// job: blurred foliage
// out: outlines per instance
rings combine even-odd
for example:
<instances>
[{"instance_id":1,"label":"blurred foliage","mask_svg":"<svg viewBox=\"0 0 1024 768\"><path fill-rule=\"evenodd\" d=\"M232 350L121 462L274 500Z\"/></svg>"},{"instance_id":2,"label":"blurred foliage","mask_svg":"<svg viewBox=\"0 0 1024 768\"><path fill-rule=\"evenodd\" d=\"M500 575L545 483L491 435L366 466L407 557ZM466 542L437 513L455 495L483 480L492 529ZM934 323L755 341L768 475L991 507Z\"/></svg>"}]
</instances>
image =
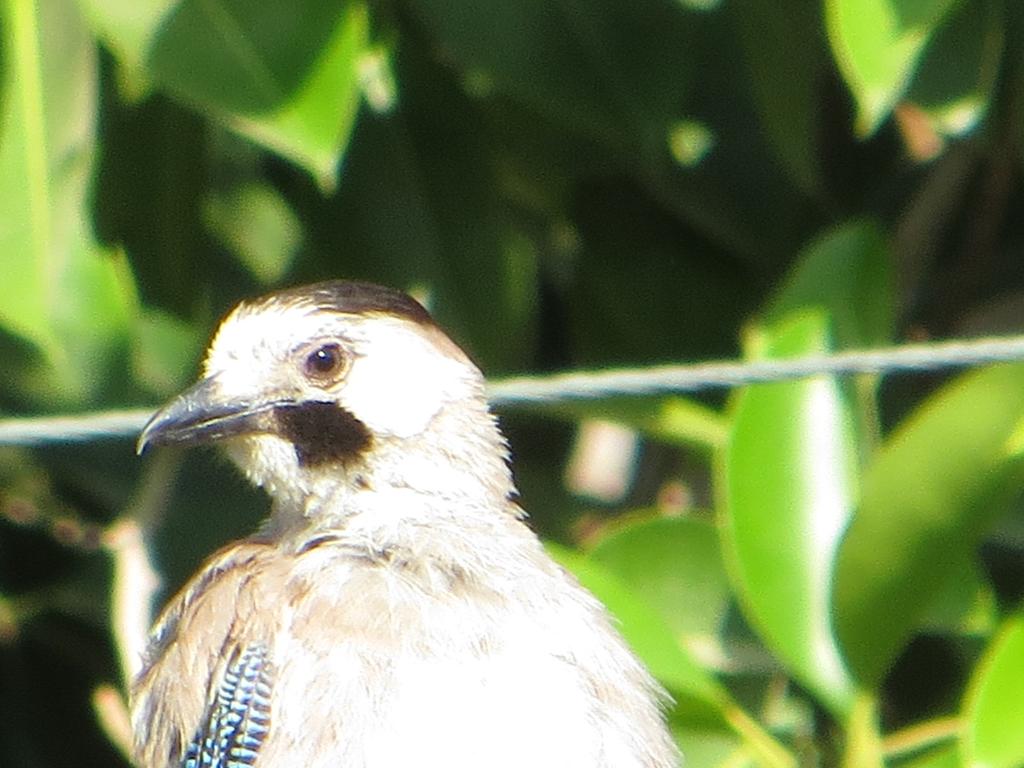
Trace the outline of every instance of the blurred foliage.
<instances>
[{"instance_id":1,"label":"blurred foliage","mask_svg":"<svg viewBox=\"0 0 1024 768\"><path fill-rule=\"evenodd\" d=\"M615 364L632 366L720 357L779 358L922 339L1021 331L1024 302L1022 147L1024 143L1024 13L1008 0L523 0L513 3L452 3L435 0L297 0L290 4L208 0L8 0L0 4L0 408L8 416L154 405L190 380L216 319L237 300L282 285L338 276L375 280L416 292L490 374ZM815 379L750 387L721 398L652 397L547 406L504 413L525 505L555 554L617 613L625 634L677 700L670 718L689 765L1014 766L1024 764L1024 635L1020 605L1024 592L1024 363L952 375ZM124 691L113 586L121 570L112 531L129 519L141 525L167 596L215 546L256 526L266 502L226 465L199 454L171 466L135 459L127 440L45 449L0 449L0 766L127 765L117 746L119 699L102 696L104 684ZM622 499L569 494L562 476L578 424L598 419L625 425L643 438Z\"/></svg>"}]
</instances>

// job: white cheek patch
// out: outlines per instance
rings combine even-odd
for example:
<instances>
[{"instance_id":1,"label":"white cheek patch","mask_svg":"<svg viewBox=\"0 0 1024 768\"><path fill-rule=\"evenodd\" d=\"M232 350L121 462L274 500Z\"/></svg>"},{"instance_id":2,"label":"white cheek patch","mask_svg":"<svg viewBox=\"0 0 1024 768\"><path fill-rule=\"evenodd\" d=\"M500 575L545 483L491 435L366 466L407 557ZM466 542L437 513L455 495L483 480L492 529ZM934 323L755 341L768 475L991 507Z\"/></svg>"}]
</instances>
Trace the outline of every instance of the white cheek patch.
<instances>
[{"instance_id":1,"label":"white cheek patch","mask_svg":"<svg viewBox=\"0 0 1024 768\"><path fill-rule=\"evenodd\" d=\"M374 321L372 331L360 340L358 354L340 392L342 405L355 415L375 433L404 438L420 433L445 403L464 398L471 394L474 386L473 370L464 363L439 352L420 330L403 323L379 318Z\"/></svg>"}]
</instances>

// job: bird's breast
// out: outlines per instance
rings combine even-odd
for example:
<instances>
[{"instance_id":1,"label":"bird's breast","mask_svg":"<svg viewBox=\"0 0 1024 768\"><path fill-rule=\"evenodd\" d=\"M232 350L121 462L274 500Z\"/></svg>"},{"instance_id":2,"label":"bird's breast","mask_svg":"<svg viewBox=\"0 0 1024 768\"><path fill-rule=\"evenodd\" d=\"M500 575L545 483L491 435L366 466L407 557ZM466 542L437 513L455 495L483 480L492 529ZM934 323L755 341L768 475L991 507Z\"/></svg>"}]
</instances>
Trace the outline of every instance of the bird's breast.
<instances>
[{"instance_id":1,"label":"bird's breast","mask_svg":"<svg viewBox=\"0 0 1024 768\"><path fill-rule=\"evenodd\" d=\"M562 646L565 638L540 629L545 619L515 593L501 594L444 564L410 563L394 557L351 568L343 583L321 591L303 576L303 596L291 603L291 617L276 644L281 663L275 708L290 715L286 721L278 720L274 749L290 756L307 750L301 765L320 766L320 753L342 755L341 763L381 767L412 765L463 766L597 766L601 741L590 716L593 701L578 667ZM304 721L325 725L319 745L310 745Z\"/></svg>"},{"instance_id":2,"label":"bird's breast","mask_svg":"<svg viewBox=\"0 0 1024 768\"><path fill-rule=\"evenodd\" d=\"M451 768L490 766L628 767L644 765L610 724L616 719L598 699L593 670L621 661L622 647L600 622L594 623L591 599L548 569L535 567L487 580L478 578L473 561L424 557L399 546L366 548L329 534L293 551L250 543L220 555L171 602L157 628L162 637L142 675L132 707L141 766L178 767L211 743L211 734L232 736L233 708L242 700L238 722L248 722L250 701L258 705L260 732L255 747L249 731L238 736L240 754L254 753L256 768L363 766L385 768L415 764ZM239 698L239 659L254 658L260 660L253 679L266 685L258 697ZM649 714L656 725L656 707Z\"/></svg>"}]
</instances>

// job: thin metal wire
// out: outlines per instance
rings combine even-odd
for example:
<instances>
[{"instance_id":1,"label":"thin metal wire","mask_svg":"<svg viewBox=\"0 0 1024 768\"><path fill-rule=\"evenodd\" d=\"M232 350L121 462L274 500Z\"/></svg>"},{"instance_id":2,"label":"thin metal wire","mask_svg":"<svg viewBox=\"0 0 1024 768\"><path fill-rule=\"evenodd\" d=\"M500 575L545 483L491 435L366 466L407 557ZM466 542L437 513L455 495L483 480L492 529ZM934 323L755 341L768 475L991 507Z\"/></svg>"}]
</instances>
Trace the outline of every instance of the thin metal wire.
<instances>
[{"instance_id":1,"label":"thin metal wire","mask_svg":"<svg viewBox=\"0 0 1024 768\"><path fill-rule=\"evenodd\" d=\"M510 378L492 383L489 388L490 400L497 405L507 405L552 402L565 399L596 399L615 396L654 394L672 392L688 392L804 378L817 375L846 375L858 373L881 373L918 372L1023 360L1024 356L1024 336L930 343L873 350L853 350L827 355L789 359L742 362L723 361L684 365L667 365L636 369L612 369L574 372L540 377L529 376Z\"/></svg>"},{"instance_id":2,"label":"thin metal wire","mask_svg":"<svg viewBox=\"0 0 1024 768\"><path fill-rule=\"evenodd\" d=\"M120 439L138 434L155 409L134 409L130 410L95 412L77 415L9 418L0 420L0 445L13 446L29 446L53 443L64 443L114 439Z\"/></svg>"},{"instance_id":3,"label":"thin metal wire","mask_svg":"<svg viewBox=\"0 0 1024 768\"><path fill-rule=\"evenodd\" d=\"M491 382L487 390L492 403L498 407L558 402L562 400L595 399L617 396L639 396L732 387L797 379L820 375L845 375L861 373L892 374L978 366L993 363L1024 360L1024 336L936 342L872 350L852 350L824 356L746 362L720 361L687 365L667 365L641 368L582 371L540 376L520 376ZM152 413L150 408L54 417L25 417L0 419L0 445L26 446L136 437Z\"/></svg>"}]
</instances>

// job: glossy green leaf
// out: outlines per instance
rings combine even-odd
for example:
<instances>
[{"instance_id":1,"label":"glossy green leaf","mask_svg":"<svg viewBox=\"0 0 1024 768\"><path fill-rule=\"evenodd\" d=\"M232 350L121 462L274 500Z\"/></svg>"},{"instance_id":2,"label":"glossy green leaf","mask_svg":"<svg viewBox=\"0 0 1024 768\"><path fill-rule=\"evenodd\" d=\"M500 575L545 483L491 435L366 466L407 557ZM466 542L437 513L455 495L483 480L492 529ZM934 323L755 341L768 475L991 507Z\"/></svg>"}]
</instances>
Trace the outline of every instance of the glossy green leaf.
<instances>
[{"instance_id":1,"label":"glossy green leaf","mask_svg":"<svg viewBox=\"0 0 1024 768\"><path fill-rule=\"evenodd\" d=\"M907 101L922 109L927 116L934 131L943 136L960 136L975 128L987 112L997 80L1004 46L1006 19L1002 0L972 0L960 4L937 30L921 57L917 73L906 95Z\"/></svg>"},{"instance_id":2,"label":"glossy green leaf","mask_svg":"<svg viewBox=\"0 0 1024 768\"><path fill-rule=\"evenodd\" d=\"M603 538L589 554L590 558L604 566L661 615L682 643L696 655L711 654L720 655L719 640L730 602L729 586L721 556L718 531L709 521L693 517L656 518L629 525Z\"/></svg>"},{"instance_id":3,"label":"glossy green leaf","mask_svg":"<svg viewBox=\"0 0 1024 768\"><path fill-rule=\"evenodd\" d=\"M944 586L951 563L968 561L981 533L1001 508L993 501L1020 458L1013 439L1024 410L1024 365L1002 365L965 374L935 394L891 435L863 474L859 507L841 546L835 576L834 599L836 628L848 663L862 685L877 686Z\"/></svg>"},{"instance_id":4,"label":"glossy green leaf","mask_svg":"<svg viewBox=\"0 0 1024 768\"><path fill-rule=\"evenodd\" d=\"M704 723L722 722L723 711L729 701L724 689L678 642L666 621L609 569L588 557L548 543L547 549L563 566L572 571L582 584L598 598L619 621L623 636L651 671L671 692L688 717Z\"/></svg>"},{"instance_id":5,"label":"glossy green leaf","mask_svg":"<svg viewBox=\"0 0 1024 768\"><path fill-rule=\"evenodd\" d=\"M957 0L826 0L827 30L833 54L857 104L856 130L861 137L870 136L886 118L907 88L924 47Z\"/></svg>"},{"instance_id":6,"label":"glossy green leaf","mask_svg":"<svg viewBox=\"0 0 1024 768\"><path fill-rule=\"evenodd\" d=\"M995 590L972 556L964 562L949 561L940 589L922 617L921 625L924 630L934 633L987 637L994 629L998 619L998 608Z\"/></svg>"},{"instance_id":7,"label":"glossy green leaf","mask_svg":"<svg viewBox=\"0 0 1024 768\"><path fill-rule=\"evenodd\" d=\"M599 599L619 622L623 636L641 659L674 697L676 703L671 715L674 732L686 728L709 729L718 734L726 725L744 740L746 750L761 764L773 768L795 768L794 758L768 734L741 708L734 702L724 687L700 665L686 649L677 643L664 619L636 592L596 560L548 543L548 550L561 564L574 573L582 585Z\"/></svg>"},{"instance_id":8,"label":"glossy green leaf","mask_svg":"<svg viewBox=\"0 0 1024 768\"><path fill-rule=\"evenodd\" d=\"M743 744L734 733L724 729L707 729L688 727L684 724L676 725L670 721L673 735L684 757L684 764L691 767L702 766L725 766L740 753Z\"/></svg>"},{"instance_id":9,"label":"glossy green leaf","mask_svg":"<svg viewBox=\"0 0 1024 768\"><path fill-rule=\"evenodd\" d=\"M94 143L97 72L96 49L75 7L69 0L43 0L37 4L10 1L3 5L4 91L0 129L0 284L0 328L31 343L43 354L46 368L35 372L32 397L81 401L98 391L110 355L126 338L127 321L132 309L132 280L121 257L101 251L91 237L87 204Z\"/></svg>"},{"instance_id":10,"label":"glossy green leaf","mask_svg":"<svg viewBox=\"0 0 1024 768\"><path fill-rule=\"evenodd\" d=\"M4 4L3 32L4 66L2 133L0 137L0 184L4 184L0 214L0 270L5 278L0 284L0 321L6 329L35 343L54 359L59 355L60 342L53 324L51 275L59 274L68 244L54 242L67 214L79 223L83 214L76 207L80 201L60 194L63 188L79 180L79 172L68 178L55 177L52 171L62 157L90 148L92 111L89 97L95 92L95 63L82 28L75 23L74 8L67 22L55 24L49 37L55 50L46 52L39 28L41 20L31 4L10 1ZM70 132L66 125L82 115L86 121L85 132ZM60 87L60 77L69 76L77 88ZM59 12L59 4L51 3L40 6ZM75 94L76 89L86 94L85 104Z\"/></svg>"},{"instance_id":11,"label":"glossy green leaf","mask_svg":"<svg viewBox=\"0 0 1024 768\"><path fill-rule=\"evenodd\" d=\"M720 459L723 546L741 602L753 626L795 676L837 714L843 714L852 703L852 686L832 634L829 590L834 555L851 510L856 489L853 420L849 399L835 379L815 378L792 382L753 386L740 391L733 401L733 435ZM826 314L807 310L793 315L758 333L756 357L777 358L827 353L832 347Z\"/></svg>"},{"instance_id":12,"label":"glossy green leaf","mask_svg":"<svg viewBox=\"0 0 1024 768\"><path fill-rule=\"evenodd\" d=\"M1024 618L1017 614L1007 621L996 636L974 671L964 706L965 727L961 743L963 765L973 768L1016 768L1024 763L1024 699L1021 693L1021 685L1024 680Z\"/></svg>"},{"instance_id":13,"label":"glossy green leaf","mask_svg":"<svg viewBox=\"0 0 1024 768\"><path fill-rule=\"evenodd\" d=\"M963 765L955 745L946 745L915 756L908 760L891 763L899 768L962 768Z\"/></svg>"},{"instance_id":14,"label":"glossy green leaf","mask_svg":"<svg viewBox=\"0 0 1024 768\"><path fill-rule=\"evenodd\" d=\"M181 0L175 3L153 0L139 4L115 0L87 0L90 16L121 62L137 89L145 79L222 121L240 133L307 169L326 190L334 187L338 163L345 150L359 104L358 61L368 44L369 22L367 6L362 2L340 4L326 0L311 0L296 8L286 4L253 4L235 0Z\"/></svg>"},{"instance_id":15,"label":"glossy green leaf","mask_svg":"<svg viewBox=\"0 0 1024 768\"><path fill-rule=\"evenodd\" d=\"M310 71L280 105L266 114L241 112L230 117L227 123L241 133L309 170L326 193L335 188L338 169L354 125L361 97L359 85L359 60L369 43L369 12L364 2L349 2L340 20L334 24L331 36L325 43Z\"/></svg>"},{"instance_id":16,"label":"glossy green leaf","mask_svg":"<svg viewBox=\"0 0 1024 768\"><path fill-rule=\"evenodd\" d=\"M891 256L883 233L877 224L871 221L857 221L842 224L821 235L801 251L794 266L764 313L767 323L778 321L796 310L817 309L827 312L831 319L834 342L838 348L876 346L889 343L893 336L894 318L894 292Z\"/></svg>"},{"instance_id":17,"label":"glossy green leaf","mask_svg":"<svg viewBox=\"0 0 1024 768\"><path fill-rule=\"evenodd\" d=\"M130 95L139 97L148 86L148 73L146 67L146 56L153 37L159 30L163 20L181 4L181 0L78 0L91 27L115 54L121 69L121 81Z\"/></svg>"},{"instance_id":18,"label":"glossy green leaf","mask_svg":"<svg viewBox=\"0 0 1024 768\"><path fill-rule=\"evenodd\" d=\"M823 312L829 318L832 343L835 349L879 347L890 343L894 334L896 301L892 257L885 235L875 221L867 219L843 222L819 235L801 250L796 261L764 311L765 322L777 322L796 312L809 310ZM852 379L851 390L856 396L855 429L861 439L858 455L863 456L869 452L877 427L876 376L862 376Z\"/></svg>"}]
</instances>

